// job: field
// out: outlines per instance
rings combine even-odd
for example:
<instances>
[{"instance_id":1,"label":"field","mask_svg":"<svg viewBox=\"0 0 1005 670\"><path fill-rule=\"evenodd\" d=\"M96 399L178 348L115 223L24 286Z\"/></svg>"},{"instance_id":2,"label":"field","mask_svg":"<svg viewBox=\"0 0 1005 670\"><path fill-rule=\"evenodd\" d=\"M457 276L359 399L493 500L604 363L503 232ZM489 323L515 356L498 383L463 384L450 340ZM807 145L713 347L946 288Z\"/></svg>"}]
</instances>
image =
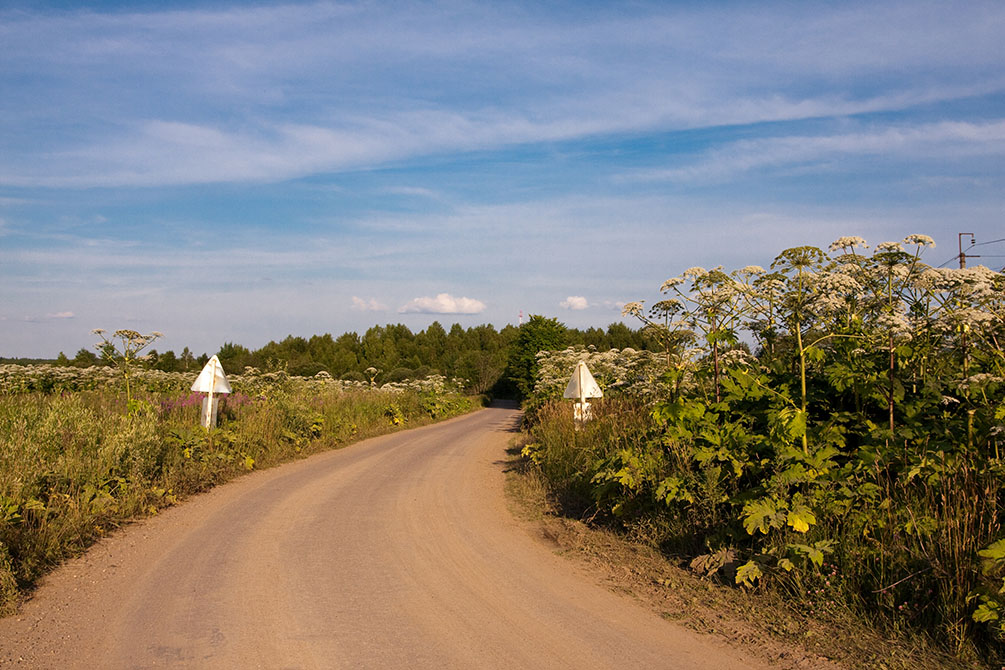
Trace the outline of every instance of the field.
<instances>
[{"instance_id":1,"label":"field","mask_svg":"<svg viewBox=\"0 0 1005 670\"><path fill-rule=\"evenodd\" d=\"M188 391L195 375L145 370L136 366L130 371L128 392L122 368L97 367L82 369L60 367L0 365L0 609L8 613L39 577L68 556L76 555L104 534L134 518L143 516L246 472L391 431L421 425L473 410L479 401L440 377L379 387L364 383L336 381L324 374L312 378L292 377L282 372L261 374L254 370L229 379L234 392L221 401L218 427L208 431L199 426L201 395Z\"/></svg>"}]
</instances>

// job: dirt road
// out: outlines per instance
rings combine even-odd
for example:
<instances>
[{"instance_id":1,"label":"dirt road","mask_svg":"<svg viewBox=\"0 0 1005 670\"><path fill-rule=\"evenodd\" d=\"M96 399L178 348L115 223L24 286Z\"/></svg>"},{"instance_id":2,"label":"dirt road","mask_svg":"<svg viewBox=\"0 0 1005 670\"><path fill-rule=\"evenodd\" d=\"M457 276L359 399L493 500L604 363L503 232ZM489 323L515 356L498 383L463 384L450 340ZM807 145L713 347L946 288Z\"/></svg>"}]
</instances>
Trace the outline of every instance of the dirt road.
<instances>
[{"instance_id":1,"label":"dirt road","mask_svg":"<svg viewBox=\"0 0 1005 670\"><path fill-rule=\"evenodd\" d=\"M50 576L19 614L0 621L0 662L4 667L55 668L637 668L715 669L767 667L714 639L678 627L601 586L534 536L507 511L503 494L505 449L518 414L512 410L492 408L433 426L379 438L243 478L120 532Z\"/></svg>"}]
</instances>

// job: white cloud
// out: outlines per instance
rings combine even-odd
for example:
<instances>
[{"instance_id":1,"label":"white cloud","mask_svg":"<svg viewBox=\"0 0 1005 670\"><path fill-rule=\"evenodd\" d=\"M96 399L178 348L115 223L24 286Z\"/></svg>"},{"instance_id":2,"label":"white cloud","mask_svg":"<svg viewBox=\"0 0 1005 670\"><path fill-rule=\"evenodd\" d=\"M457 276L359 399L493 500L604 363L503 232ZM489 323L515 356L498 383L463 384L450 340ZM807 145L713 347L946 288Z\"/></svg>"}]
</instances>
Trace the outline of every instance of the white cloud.
<instances>
[{"instance_id":1,"label":"white cloud","mask_svg":"<svg viewBox=\"0 0 1005 670\"><path fill-rule=\"evenodd\" d=\"M586 310L589 306L587 299L582 296L569 296L567 299L561 302L560 306L565 309L576 310Z\"/></svg>"},{"instance_id":2,"label":"white cloud","mask_svg":"<svg viewBox=\"0 0 1005 670\"><path fill-rule=\"evenodd\" d=\"M75 318L74 312L70 311L64 311L45 315L47 318L54 319L70 319Z\"/></svg>"},{"instance_id":3,"label":"white cloud","mask_svg":"<svg viewBox=\"0 0 1005 670\"><path fill-rule=\"evenodd\" d=\"M387 310L387 306L374 298L362 299L356 296L352 296L352 309L358 311L370 311L375 312Z\"/></svg>"},{"instance_id":4,"label":"white cloud","mask_svg":"<svg viewBox=\"0 0 1005 670\"><path fill-rule=\"evenodd\" d=\"M478 314L486 310L486 305L482 301L465 297L457 298L447 293L440 293L435 298L427 297L415 298L399 308L398 313L458 314Z\"/></svg>"}]
</instances>

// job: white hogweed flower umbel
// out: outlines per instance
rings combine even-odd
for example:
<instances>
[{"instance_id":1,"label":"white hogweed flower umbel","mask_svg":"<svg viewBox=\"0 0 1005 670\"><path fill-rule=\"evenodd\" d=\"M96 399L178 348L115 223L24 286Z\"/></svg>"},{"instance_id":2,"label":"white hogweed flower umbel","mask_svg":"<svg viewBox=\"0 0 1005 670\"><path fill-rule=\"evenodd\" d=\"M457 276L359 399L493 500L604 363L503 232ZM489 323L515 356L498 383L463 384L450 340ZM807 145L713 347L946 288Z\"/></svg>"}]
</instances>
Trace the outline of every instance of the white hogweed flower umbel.
<instances>
[{"instance_id":1,"label":"white hogweed flower umbel","mask_svg":"<svg viewBox=\"0 0 1005 670\"><path fill-rule=\"evenodd\" d=\"M629 302L625 304L622 310L622 316L641 316L643 309L643 301L635 301L633 302Z\"/></svg>"},{"instance_id":2,"label":"white hogweed flower umbel","mask_svg":"<svg viewBox=\"0 0 1005 670\"><path fill-rule=\"evenodd\" d=\"M854 249L854 247L868 248L868 246L863 238L856 236L845 236L839 238L832 243L829 248L830 251L836 251L844 249Z\"/></svg>"},{"instance_id":3,"label":"white hogweed flower umbel","mask_svg":"<svg viewBox=\"0 0 1005 670\"><path fill-rule=\"evenodd\" d=\"M699 266L695 266L687 269L682 273L682 277L687 278L700 279L708 274L707 270Z\"/></svg>"},{"instance_id":4,"label":"white hogweed flower umbel","mask_svg":"<svg viewBox=\"0 0 1005 670\"><path fill-rule=\"evenodd\" d=\"M739 274L744 275L760 275L766 273L763 267L756 265L749 265L742 268L739 272Z\"/></svg>"},{"instance_id":5,"label":"white hogweed flower umbel","mask_svg":"<svg viewBox=\"0 0 1005 670\"><path fill-rule=\"evenodd\" d=\"M936 246L934 241L930 236L919 234L913 234L906 237L903 241L904 244L915 245L922 247L934 248Z\"/></svg>"},{"instance_id":6,"label":"white hogweed flower umbel","mask_svg":"<svg viewBox=\"0 0 1005 670\"><path fill-rule=\"evenodd\" d=\"M681 277L674 277L669 279L668 279L662 284L660 289L664 294L678 285L684 283L685 280Z\"/></svg>"}]
</instances>

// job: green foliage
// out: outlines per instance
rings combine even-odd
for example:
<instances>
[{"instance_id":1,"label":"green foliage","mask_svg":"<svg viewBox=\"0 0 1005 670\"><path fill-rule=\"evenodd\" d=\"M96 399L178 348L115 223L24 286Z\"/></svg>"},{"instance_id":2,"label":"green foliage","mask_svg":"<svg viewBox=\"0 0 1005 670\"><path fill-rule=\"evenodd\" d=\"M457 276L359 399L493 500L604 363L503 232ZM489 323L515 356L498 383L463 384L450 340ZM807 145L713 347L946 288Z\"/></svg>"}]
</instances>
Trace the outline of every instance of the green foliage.
<instances>
[{"instance_id":1,"label":"green foliage","mask_svg":"<svg viewBox=\"0 0 1005 670\"><path fill-rule=\"evenodd\" d=\"M759 533L766 535L773 529L778 529L783 527L786 517L783 509L779 510L777 501L767 499L765 500L752 501L745 504L742 511L742 517L743 525L749 535Z\"/></svg>"},{"instance_id":2,"label":"green foliage","mask_svg":"<svg viewBox=\"0 0 1005 670\"><path fill-rule=\"evenodd\" d=\"M868 257L859 238L843 238L832 245L833 256L810 246L782 251L769 272L753 266L731 273L694 267L662 284L665 298L646 311L642 303L628 303L625 310L662 338L664 375L629 406L612 386L594 406L595 418L578 432L563 428L572 410L553 393L540 402L530 457L550 482L555 499L589 500L580 513L625 530L643 522L664 529L657 546L689 561L695 570L745 587L778 588L817 612L821 592L889 630L925 635L951 652L1000 665L1005 658L1001 619L1005 601L1005 541L1002 528L1005 465L1001 457L1005 417L1005 277L984 267L953 270L929 268L919 258L928 238L912 235L902 245L883 243ZM736 336L744 330L757 342L752 356Z\"/></svg>"},{"instance_id":3,"label":"green foliage","mask_svg":"<svg viewBox=\"0 0 1005 670\"><path fill-rule=\"evenodd\" d=\"M506 369L506 376L515 386L520 398L528 397L533 391L539 367L537 356L539 352L563 348L567 341L567 328L556 319L537 315L531 315L527 323L522 324L510 349Z\"/></svg>"},{"instance_id":4,"label":"green foliage","mask_svg":"<svg viewBox=\"0 0 1005 670\"><path fill-rule=\"evenodd\" d=\"M735 583L741 585L749 587L753 586L755 581L762 577L763 573L759 565L753 560L749 560L737 569L735 579Z\"/></svg>"},{"instance_id":5,"label":"green foliage","mask_svg":"<svg viewBox=\"0 0 1005 670\"><path fill-rule=\"evenodd\" d=\"M384 416L389 420L392 425L396 426L400 425L404 422L405 418L399 406L395 403L391 403L384 411Z\"/></svg>"},{"instance_id":6,"label":"green foliage","mask_svg":"<svg viewBox=\"0 0 1005 670\"><path fill-rule=\"evenodd\" d=\"M240 372L246 367L257 367L253 364L256 362L253 358L250 351L244 346L230 342L225 342L220 348L216 355L220 361L223 369L235 372Z\"/></svg>"}]
</instances>

